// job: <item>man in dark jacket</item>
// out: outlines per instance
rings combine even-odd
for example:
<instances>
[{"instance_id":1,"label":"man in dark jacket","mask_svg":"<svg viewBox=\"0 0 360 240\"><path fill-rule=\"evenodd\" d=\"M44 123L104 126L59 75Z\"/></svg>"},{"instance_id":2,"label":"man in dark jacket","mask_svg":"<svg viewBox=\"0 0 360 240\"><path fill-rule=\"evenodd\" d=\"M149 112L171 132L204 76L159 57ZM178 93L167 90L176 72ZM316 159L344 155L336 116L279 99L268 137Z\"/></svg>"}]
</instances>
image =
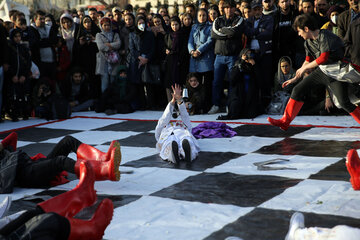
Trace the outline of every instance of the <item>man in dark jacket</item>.
<instances>
[{"instance_id":1,"label":"man in dark jacket","mask_svg":"<svg viewBox=\"0 0 360 240\"><path fill-rule=\"evenodd\" d=\"M353 65L355 69L357 69L360 73L360 45L359 41L360 31L360 17L359 17L351 23L347 32L344 39L344 43L346 50L345 52L345 56L350 58ZM360 2L358 2L358 5L360 9Z\"/></svg>"},{"instance_id":2,"label":"man in dark jacket","mask_svg":"<svg viewBox=\"0 0 360 240\"><path fill-rule=\"evenodd\" d=\"M225 75L226 69L229 74L240 52L243 47L242 39L242 35L244 31L244 19L241 17L235 15L235 2L231 0L224 1L224 11L225 15L219 17L214 21L211 34L212 38L215 39L215 51L216 57L214 65L214 75L212 99L213 106L208 113L213 114L218 113L221 100L221 94L223 90L223 82Z\"/></svg>"},{"instance_id":3,"label":"man in dark jacket","mask_svg":"<svg viewBox=\"0 0 360 240\"><path fill-rule=\"evenodd\" d=\"M248 38L249 49L250 48L254 54L254 59L256 63L255 67L257 75L256 77L257 81L257 86L259 86L261 90L261 96L263 105L265 106L269 103L271 98L272 76L272 43L273 25L274 21L272 15L264 15L262 12L262 4L260 0L254 0L251 4L252 9L254 16L247 20L245 26L246 26L245 31Z\"/></svg>"},{"instance_id":4,"label":"man in dark jacket","mask_svg":"<svg viewBox=\"0 0 360 240\"><path fill-rule=\"evenodd\" d=\"M344 39L345 36L347 31L348 30L351 23L355 18L359 16L360 13L359 0L348 0L349 5L350 7L348 11L345 11L339 15L337 20L338 30L338 34L341 39Z\"/></svg>"}]
</instances>

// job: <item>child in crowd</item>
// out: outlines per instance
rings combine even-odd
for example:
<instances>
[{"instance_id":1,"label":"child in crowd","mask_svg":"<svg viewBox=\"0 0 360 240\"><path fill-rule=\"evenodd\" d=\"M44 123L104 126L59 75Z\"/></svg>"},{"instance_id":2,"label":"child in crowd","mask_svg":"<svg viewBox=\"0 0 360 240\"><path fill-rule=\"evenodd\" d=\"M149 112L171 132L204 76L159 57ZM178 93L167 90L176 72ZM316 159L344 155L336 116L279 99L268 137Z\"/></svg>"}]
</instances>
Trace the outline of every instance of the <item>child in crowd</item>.
<instances>
[{"instance_id":1,"label":"child in crowd","mask_svg":"<svg viewBox=\"0 0 360 240\"><path fill-rule=\"evenodd\" d=\"M182 99L181 88L177 83L174 88L172 85L173 94L172 92L172 100L168 104L162 116L159 120L155 130L155 137L157 142L156 147L159 152L162 159L167 160L173 163L178 164L180 160L180 156L185 159L185 161L189 163L196 158L200 149L199 148L197 141L191 132L192 128L188 113ZM171 118L172 116L176 119L180 114L182 121L171 122Z\"/></svg>"},{"instance_id":2,"label":"child in crowd","mask_svg":"<svg viewBox=\"0 0 360 240\"><path fill-rule=\"evenodd\" d=\"M188 102L185 103L186 107L187 108L190 115L198 114L202 114L206 111L204 109L206 105L206 96L205 89L198 79L198 75L195 73L189 73L187 77L186 86L188 90L189 97Z\"/></svg>"}]
</instances>

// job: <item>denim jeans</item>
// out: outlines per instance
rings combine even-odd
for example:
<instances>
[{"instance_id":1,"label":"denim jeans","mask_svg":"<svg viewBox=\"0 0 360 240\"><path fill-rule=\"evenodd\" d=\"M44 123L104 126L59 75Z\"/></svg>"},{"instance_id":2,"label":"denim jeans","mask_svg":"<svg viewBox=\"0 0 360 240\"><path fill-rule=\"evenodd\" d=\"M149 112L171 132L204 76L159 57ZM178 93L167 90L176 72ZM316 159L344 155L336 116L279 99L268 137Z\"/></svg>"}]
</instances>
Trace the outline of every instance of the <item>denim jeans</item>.
<instances>
[{"instance_id":1,"label":"denim jeans","mask_svg":"<svg viewBox=\"0 0 360 240\"><path fill-rule=\"evenodd\" d=\"M216 55L215 61L214 64L214 79L212 87L212 101L213 105L220 106L221 98L221 94L223 90L223 83L226 71L227 70L228 71L228 75L230 75L231 70L237 58L237 56L228 56ZM230 93L230 86L229 84L229 89L228 93Z\"/></svg>"}]
</instances>

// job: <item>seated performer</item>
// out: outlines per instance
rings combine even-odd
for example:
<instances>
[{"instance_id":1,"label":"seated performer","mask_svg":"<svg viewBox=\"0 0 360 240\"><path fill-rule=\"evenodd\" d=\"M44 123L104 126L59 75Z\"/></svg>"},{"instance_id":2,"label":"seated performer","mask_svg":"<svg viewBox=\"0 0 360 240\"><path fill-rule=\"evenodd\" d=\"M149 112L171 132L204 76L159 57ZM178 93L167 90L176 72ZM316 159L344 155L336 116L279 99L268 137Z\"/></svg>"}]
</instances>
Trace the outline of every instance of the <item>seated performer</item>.
<instances>
[{"instance_id":1,"label":"seated performer","mask_svg":"<svg viewBox=\"0 0 360 240\"><path fill-rule=\"evenodd\" d=\"M283 88L301 79L306 72L311 72L308 76L303 78L293 89L282 118L278 120L269 117L268 120L271 125L277 126L286 132L291 122L298 114L304 103L304 96L312 89L319 86L324 86L329 89L335 95L339 102L339 105L345 110L360 124L360 107L357 106L351 103L348 96L348 83L336 80L330 76L325 70L327 66L337 63L343 59L344 55L344 46L341 39L337 36L329 31L324 29L319 29L316 25L316 21L309 15L304 14L296 17L293 27L305 41L306 59L301 68L296 71L296 76L289 80L285 81L282 85Z\"/></svg>"},{"instance_id":2,"label":"seated performer","mask_svg":"<svg viewBox=\"0 0 360 240\"><path fill-rule=\"evenodd\" d=\"M104 199L99 205L93 217L89 220L84 220L73 218L78 212L85 208L93 205L96 201L97 197L94 188L94 184L96 177L90 161L84 161L79 164L79 184L73 189L43 202L39 203L35 209L26 211L18 217L0 229L0 239L61 239L78 240L82 239L91 240L101 240L107 226L109 225L113 215L113 202L109 199Z\"/></svg>"},{"instance_id":3,"label":"seated performer","mask_svg":"<svg viewBox=\"0 0 360 240\"><path fill-rule=\"evenodd\" d=\"M197 141L191 132L192 128L188 113L186 109L185 104L182 100L181 89L179 85L175 84L175 87L172 86L173 93L172 94L172 100L168 104L162 116L159 120L155 130L155 137L157 142L156 147L159 152L161 158L176 164L180 162L180 156L183 158L189 163L197 157L199 151L199 147ZM170 121L172 116L176 119L179 114L182 120Z\"/></svg>"},{"instance_id":4,"label":"seated performer","mask_svg":"<svg viewBox=\"0 0 360 240\"><path fill-rule=\"evenodd\" d=\"M17 134L14 132L1 141L0 146L0 193L7 193L12 192L12 187L16 182L17 186L30 188L39 187L49 187L52 180L59 174L64 171L74 173L79 177L79 166L82 161L88 161L92 166L95 173L95 179L98 181L105 180L118 181L120 177L119 167L121 159L120 146L117 141L113 141L107 153L104 153L89 145L83 143L71 136L66 136L58 143L47 157L41 154L37 154L33 159L24 152L20 150L16 151L17 138ZM66 156L71 152L77 153L77 162Z\"/></svg>"}]
</instances>

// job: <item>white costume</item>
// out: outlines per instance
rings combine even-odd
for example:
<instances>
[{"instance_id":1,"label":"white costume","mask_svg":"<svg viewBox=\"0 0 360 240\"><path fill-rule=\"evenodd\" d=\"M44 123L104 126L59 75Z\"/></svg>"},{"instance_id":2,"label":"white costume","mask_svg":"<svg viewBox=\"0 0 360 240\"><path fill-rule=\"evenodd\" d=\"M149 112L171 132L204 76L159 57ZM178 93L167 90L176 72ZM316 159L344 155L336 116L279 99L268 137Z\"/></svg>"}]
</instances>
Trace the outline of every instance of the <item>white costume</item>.
<instances>
[{"instance_id":1,"label":"white costume","mask_svg":"<svg viewBox=\"0 0 360 240\"><path fill-rule=\"evenodd\" d=\"M155 137L157 141L156 148L160 153L160 157L165 160L167 159L175 164L172 154L172 142L176 141L179 147L179 153L182 157L186 156L182 147L182 140L187 139L190 145L191 149L191 160L193 160L197 157L199 150L200 150L196 139L191 132L192 128L188 113L184 103L178 104L181 120L174 122L170 122L174 106L171 102L169 102L162 116L159 120L155 130Z\"/></svg>"}]
</instances>

